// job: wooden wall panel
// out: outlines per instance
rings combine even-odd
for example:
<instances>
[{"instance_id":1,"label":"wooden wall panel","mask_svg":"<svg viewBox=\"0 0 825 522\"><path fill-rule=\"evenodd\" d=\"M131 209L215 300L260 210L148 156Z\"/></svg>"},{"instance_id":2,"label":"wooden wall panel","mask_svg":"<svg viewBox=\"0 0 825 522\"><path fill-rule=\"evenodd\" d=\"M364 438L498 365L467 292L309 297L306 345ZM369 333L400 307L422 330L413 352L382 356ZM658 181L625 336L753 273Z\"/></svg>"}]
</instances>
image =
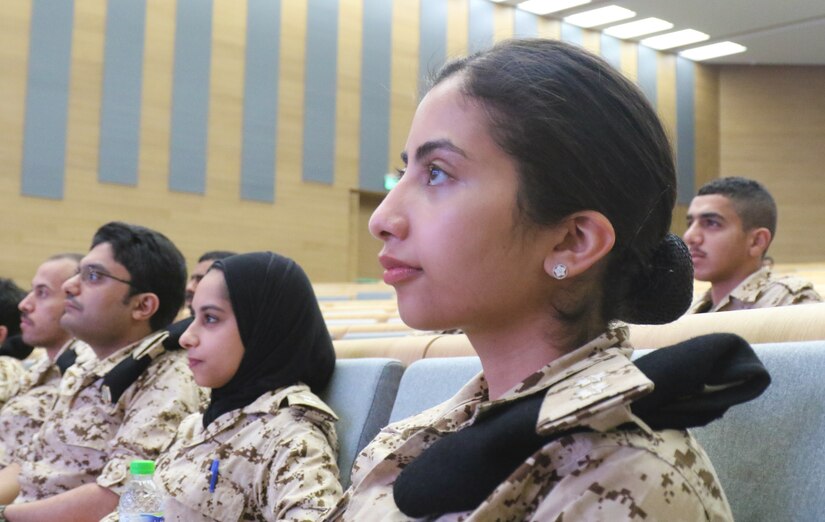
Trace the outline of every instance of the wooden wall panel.
<instances>
[{"instance_id":1,"label":"wooden wall panel","mask_svg":"<svg viewBox=\"0 0 825 522\"><path fill-rule=\"evenodd\" d=\"M469 0L448 0L447 59L453 58L467 54L468 46L469 16Z\"/></svg>"},{"instance_id":2,"label":"wooden wall panel","mask_svg":"<svg viewBox=\"0 0 825 522\"><path fill-rule=\"evenodd\" d=\"M763 66L726 66L719 70L720 95L720 176L738 175L756 179L765 184L776 200L779 210L778 231L769 252L778 263L819 262L825 260L825 242L820 240L822 227L825 222L825 183L822 175L825 156L825 67Z\"/></svg>"}]
</instances>

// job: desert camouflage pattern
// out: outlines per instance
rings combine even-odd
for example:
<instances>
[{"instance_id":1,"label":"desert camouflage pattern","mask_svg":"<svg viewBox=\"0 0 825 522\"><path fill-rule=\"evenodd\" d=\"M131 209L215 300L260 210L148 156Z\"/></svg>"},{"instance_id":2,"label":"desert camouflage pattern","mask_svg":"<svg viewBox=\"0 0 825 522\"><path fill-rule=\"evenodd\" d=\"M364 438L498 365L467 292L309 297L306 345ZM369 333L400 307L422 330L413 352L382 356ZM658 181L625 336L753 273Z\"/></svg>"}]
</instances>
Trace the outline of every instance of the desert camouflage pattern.
<instances>
[{"instance_id":1,"label":"desert camouflage pattern","mask_svg":"<svg viewBox=\"0 0 825 522\"><path fill-rule=\"evenodd\" d=\"M712 300L710 289L693 303L688 313L699 313L728 311L757 308L765 308L821 302L822 298L815 290L811 282L801 278L792 276L773 277L769 269L764 267L752 274L738 285L731 293L714 306Z\"/></svg>"},{"instance_id":2,"label":"desert camouflage pattern","mask_svg":"<svg viewBox=\"0 0 825 522\"><path fill-rule=\"evenodd\" d=\"M652 390L652 383L628 360L627 330L623 327L608 332L575 351L549 364L495 401L490 401L483 373L474 378L450 400L420 414L386 427L359 455L353 468L352 485L326 520L347 521L401 521L412 520L399 511L393 500L392 486L401 469L442 436L471 426L481 412L530 394L545 392L536 432L548 435L583 425L598 431L580 432L551 441L527 459L473 511L440 515L438 521L637 521L648 520L730 521L732 514L713 467L695 440L686 431L652 431L630 413L629 403ZM635 422L637 430L614 430L618 425Z\"/></svg>"},{"instance_id":3,"label":"desert camouflage pattern","mask_svg":"<svg viewBox=\"0 0 825 522\"><path fill-rule=\"evenodd\" d=\"M155 479L168 496L164 513L165 521L316 521L337 502L342 494L336 461L337 439L334 424L337 417L306 385L298 384L267 393L248 406L222 415L204 429L201 414L190 415L181 425L176 442L159 458ZM209 491L212 461L219 459L219 470L214 492ZM117 521L116 514L111 514L104 521Z\"/></svg>"},{"instance_id":4,"label":"desert camouflage pattern","mask_svg":"<svg viewBox=\"0 0 825 522\"><path fill-rule=\"evenodd\" d=\"M25 373L25 368L19 359L8 356L0 356L0 408L12 397L17 394L20 388L21 380Z\"/></svg>"},{"instance_id":5,"label":"desert camouflage pattern","mask_svg":"<svg viewBox=\"0 0 825 522\"><path fill-rule=\"evenodd\" d=\"M57 396L61 376L59 368L48 356L44 350L41 355L20 378L19 391L0 410L0 466L5 466L11 463L18 448L25 448L39 430L48 413L52 410ZM68 350L74 350L77 354L76 364L95 359L95 354L88 345L78 340L69 340L56 354L55 359Z\"/></svg>"},{"instance_id":6,"label":"desert camouflage pattern","mask_svg":"<svg viewBox=\"0 0 825 522\"><path fill-rule=\"evenodd\" d=\"M168 333L156 333L101 360L96 358L71 366L60 381L54 409L48 413L40 430L35 434L26 450L15 452L15 460L22 466L19 477L20 494L14 502L27 502L58 494L88 483L94 483L120 494L128 476L130 462L134 459L155 460L162 450L170 444L181 421L197 410L201 400L183 351L160 353L143 373L122 395L115 405L107 400L106 388L102 388L103 376L122 360L136 353L156 349Z\"/></svg>"}]
</instances>

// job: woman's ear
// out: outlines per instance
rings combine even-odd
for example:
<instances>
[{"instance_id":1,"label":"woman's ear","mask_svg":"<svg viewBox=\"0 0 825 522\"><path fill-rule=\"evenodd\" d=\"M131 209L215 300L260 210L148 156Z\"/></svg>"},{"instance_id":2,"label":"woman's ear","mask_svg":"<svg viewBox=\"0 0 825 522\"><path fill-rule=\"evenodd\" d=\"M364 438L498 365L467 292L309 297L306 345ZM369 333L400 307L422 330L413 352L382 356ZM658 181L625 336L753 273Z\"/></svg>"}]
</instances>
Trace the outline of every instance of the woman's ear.
<instances>
[{"instance_id":1,"label":"woman's ear","mask_svg":"<svg viewBox=\"0 0 825 522\"><path fill-rule=\"evenodd\" d=\"M565 277L574 277L583 273L607 255L612 249L615 243L615 231L609 220L601 213L594 211L581 211L568 216L559 224L563 237L546 257L544 263L544 269L547 274L558 279Z\"/></svg>"},{"instance_id":2,"label":"woman's ear","mask_svg":"<svg viewBox=\"0 0 825 522\"><path fill-rule=\"evenodd\" d=\"M153 293L148 292L137 294L134 298L132 316L136 321L148 321L158 309L159 305L159 299L157 295Z\"/></svg>"}]
</instances>

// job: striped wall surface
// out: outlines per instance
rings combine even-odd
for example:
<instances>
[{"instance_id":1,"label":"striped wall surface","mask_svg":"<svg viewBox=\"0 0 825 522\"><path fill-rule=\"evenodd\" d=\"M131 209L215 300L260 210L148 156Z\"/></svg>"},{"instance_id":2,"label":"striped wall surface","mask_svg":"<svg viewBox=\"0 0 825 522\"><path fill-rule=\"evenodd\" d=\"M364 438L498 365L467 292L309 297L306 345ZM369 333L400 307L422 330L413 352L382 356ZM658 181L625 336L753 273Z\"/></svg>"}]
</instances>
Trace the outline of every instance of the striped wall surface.
<instances>
[{"instance_id":1,"label":"striped wall surface","mask_svg":"<svg viewBox=\"0 0 825 522\"><path fill-rule=\"evenodd\" d=\"M19 215L26 197L41 201L21 213L46 212L61 201L61 212L72 212L63 225L85 231L113 217L158 222L183 237L184 252L193 258L208 247L275 246L306 252L313 260L307 269L341 281L351 274L347 228L351 190L383 191L383 176L395 166L426 78L450 57L481 49L510 36L560 37L597 52L638 82L655 107L663 90L677 102L672 132L679 160L680 200L693 192L695 143L691 111L703 108L693 94L691 62L662 62L659 54L643 47L484 0L123 0L71 0L54 4L45 0L20 0L0 13L1 39L8 45L0 63L12 76L0 80L5 103L0 124L5 135L22 136L0 145L11 179L1 181L14 195L10 207ZM217 205L231 205L233 217L252 226L241 234L228 224L220 223L205 239L196 230L204 215L211 224L218 220L208 212ZM321 207L322 228L331 234L302 239L296 229L318 230L304 215ZM29 250L45 256L59 231L49 226ZM673 86L662 87L662 67L672 67ZM343 259L337 268L328 268L329 256ZM74 246L70 234L56 243ZM3 252L0 263L19 256Z\"/></svg>"}]
</instances>

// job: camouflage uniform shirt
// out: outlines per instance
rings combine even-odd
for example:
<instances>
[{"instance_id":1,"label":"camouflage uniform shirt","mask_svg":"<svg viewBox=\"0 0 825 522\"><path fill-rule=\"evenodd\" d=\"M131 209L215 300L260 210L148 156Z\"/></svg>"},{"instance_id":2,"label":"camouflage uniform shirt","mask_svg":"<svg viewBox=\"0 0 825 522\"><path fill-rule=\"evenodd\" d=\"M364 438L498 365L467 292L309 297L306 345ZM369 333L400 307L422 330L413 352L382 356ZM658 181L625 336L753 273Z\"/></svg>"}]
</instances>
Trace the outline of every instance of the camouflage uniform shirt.
<instances>
[{"instance_id":1,"label":"camouflage uniform shirt","mask_svg":"<svg viewBox=\"0 0 825 522\"><path fill-rule=\"evenodd\" d=\"M201 521L316 521L337 502L342 494L336 461L337 439L334 424L337 417L306 385L298 384L267 393L246 407L223 414L204 429L201 414L190 415L181 425L174 443L159 459L155 479L168 496L164 512L165 520L190 522ZM220 462L214 492L210 492L211 467L215 458Z\"/></svg>"},{"instance_id":2,"label":"camouflage uniform shirt","mask_svg":"<svg viewBox=\"0 0 825 522\"><path fill-rule=\"evenodd\" d=\"M26 450L15 452L15 460L22 466L19 476L20 494L14 502L27 502L58 494L88 483L95 483L120 495L128 475L130 461L134 459L156 459L162 449L169 445L182 419L198 409L200 402L199 391L188 368L185 353L181 351L162 353L156 356L137 380L128 387L115 405L108 401L103 386L103 377L119 362L133 355L162 352L161 342L167 334L163 332L153 334L134 344L120 350L102 360L95 358L69 367L60 381L56 402Z\"/></svg>"},{"instance_id":3,"label":"camouflage uniform shirt","mask_svg":"<svg viewBox=\"0 0 825 522\"><path fill-rule=\"evenodd\" d=\"M0 466L6 466L15 459L14 454L19 450L25 452L25 448L39 430L48 413L52 410L57 396L61 375L60 371L56 364L43 352L42 356L20 377L19 392L0 409ZM96 355L87 344L77 340L69 340L58 352L54 360L71 348L77 353L76 363L81 363L94 359Z\"/></svg>"},{"instance_id":4,"label":"camouflage uniform shirt","mask_svg":"<svg viewBox=\"0 0 825 522\"><path fill-rule=\"evenodd\" d=\"M698 313L728 311L757 308L766 308L798 304L821 302L822 298L814 289L812 283L804 279L792 276L772 277L770 270L763 267L752 274L741 283L715 306L713 304L710 289L693 303L688 313Z\"/></svg>"},{"instance_id":5,"label":"camouflage uniform shirt","mask_svg":"<svg viewBox=\"0 0 825 522\"><path fill-rule=\"evenodd\" d=\"M21 361L13 357L7 356L0 356L0 407L13 396L18 393L21 380L25 373L25 369Z\"/></svg>"},{"instance_id":6,"label":"camouflage uniform shirt","mask_svg":"<svg viewBox=\"0 0 825 522\"><path fill-rule=\"evenodd\" d=\"M652 390L652 383L627 359L628 350L622 350L628 331L621 327L550 363L496 400L490 401L482 373L469 382L450 400L413 417L387 426L359 455L353 468L352 485L327 520L350 521L393 521L412 520L400 512L393 498L393 485L405 462L412 461L440 437L471 426L479 415L505 403L540 392L544 395L535 431L547 436L581 425L595 430L565 435L544 445L517 467L474 511L444 514L437 521L507 521L732 520L731 512L714 470L703 450L688 432L673 430L651 431L630 413L629 403ZM611 429L628 422L636 422L638 430Z\"/></svg>"}]
</instances>

